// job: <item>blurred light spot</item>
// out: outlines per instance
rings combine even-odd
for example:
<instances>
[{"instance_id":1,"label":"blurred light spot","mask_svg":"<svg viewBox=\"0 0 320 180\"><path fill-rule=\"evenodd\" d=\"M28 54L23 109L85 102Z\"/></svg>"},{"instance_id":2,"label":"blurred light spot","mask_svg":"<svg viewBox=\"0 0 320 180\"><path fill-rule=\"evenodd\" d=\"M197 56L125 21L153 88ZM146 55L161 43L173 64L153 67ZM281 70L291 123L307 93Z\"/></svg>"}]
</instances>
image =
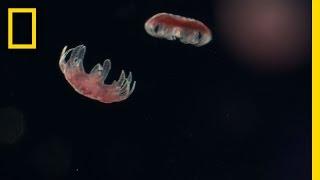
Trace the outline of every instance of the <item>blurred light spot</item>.
<instances>
[{"instance_id":1,"label":"blurred light spot","mask_svg":"<svg viewBox=\"0 0 320 180\"><path fill-rule=\"evenodd\" d=\"M253 68L259 70L285 71L293 69L305 63L308 57L310 35L309 31L310 25L308 22L308 10L306 1L265 0L247 0L243 1L229 0L225 0L219 6L218 15L219 27L222 34L224 43L232 52L235 56L237 60L241 60L241 63L248 65Z\"/></svg>"},{"instance_id":2,"label":"blurred light spot","mask_svg":"<svg viewBox=\"0 0 320 180\"><path fill-rule=\"evenodd\" d=\"M23 113L15 108L13 107L7 107L5 108L1 108L0 111L0 143L7 144L11 144L16 143L23 134L24 132L24 120Z\"/></svg>"}]
</instances>

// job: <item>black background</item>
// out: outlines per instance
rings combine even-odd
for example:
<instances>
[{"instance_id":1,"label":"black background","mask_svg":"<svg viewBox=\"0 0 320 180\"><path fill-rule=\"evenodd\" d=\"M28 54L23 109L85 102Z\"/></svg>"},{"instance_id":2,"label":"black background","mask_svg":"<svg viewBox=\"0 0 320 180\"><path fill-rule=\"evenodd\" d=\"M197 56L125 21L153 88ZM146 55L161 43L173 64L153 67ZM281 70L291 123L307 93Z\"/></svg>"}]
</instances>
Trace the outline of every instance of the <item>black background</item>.
<instances>
[{"instance_id":1,"label":"black background","mask_svg":"<svg viewBox=\"0 0 320 180\"><path fill-rule=\"evenodd\" d=\"M31 13L13 13L13 44L31 44L32 42L32 17Z\"/></svg>"},{"instance_id":2,"label":"black background","mask_svg":"<svg viewBox=\"0 0 320 180\"><path fill-rule=\"evenodd\" d=\"M0 107L15 107L24 114L25 128L24 134L16 144L0 146L0 179L140 179L164 179L199 180L203 179L252 180L303 180L311 178L311 73L310 64L293 72L269 75L250 72L239 66L228 56L224 55L225 50L219 45L219 30L215 25L213 1L135 1L131 0L113 1L25 1L17 0L8 2L0 1ZM136 91L126 100L119 103L105 104L94 101L76 93L66 81L58 67L58 61L62 48L66 45L73 47L82 43L88 47L84 63L85 68L88 72L95 64L109 57L112 62L112 70L106 82L111 82L119 76L122 69L133 72L133 77L137 82ZM214 38L209 45L198 48L173 41L155 39L146 34L143 24L147 19L158 12L169 12L201 20L212 29ZM8 7L37 7L37 50L7 50L7 11Z\"/></svg>"}]
</instances>

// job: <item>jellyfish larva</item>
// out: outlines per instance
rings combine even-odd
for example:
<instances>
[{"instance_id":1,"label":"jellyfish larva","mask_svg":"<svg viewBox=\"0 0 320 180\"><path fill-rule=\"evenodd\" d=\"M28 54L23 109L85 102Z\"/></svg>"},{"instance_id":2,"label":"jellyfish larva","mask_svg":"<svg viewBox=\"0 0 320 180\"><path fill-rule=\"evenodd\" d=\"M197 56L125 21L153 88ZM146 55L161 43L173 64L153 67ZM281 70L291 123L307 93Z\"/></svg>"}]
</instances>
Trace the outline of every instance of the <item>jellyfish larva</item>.
<instances>
[{"instance_id":1,"label":"jellyfish larva","mask_svg":"<svg viewBox=\"0 0 320 180\"><path fill-rule=\"evenodd\" d=\"M182 43L189 44L200 47L210 42L212 38L211 31L206 25L201 22L197 20L167 13L158 13L146 21L145 25L145 29L147 33L154 37L160 38L164 38L170 40L179 39Z\"/></svg>"},{"instance_id":2,"label":"jellyfish larva","mask_svg":"<svg viewBox=\"0 0 320 180\"><path fill-rule=\"evenodd\" d=\"M90 73L86 73L83 66L83 61L86 49L85 45L80 45L76 47L68 50L66 45L63 50L60 57L59 64L60 68L69 84L73 87L75 91L87 97L104 103L108 103L119 102L124 100L128 98L132 93L134 91L136 82L134 81L131 87L132 77L131 71L127 77L124 71L122 70L120 77L111 84L105 84L104 82L107 77L109 72L111 68L111 61L107 58L103 63L103 65L98 64L94 66ZM70 52L71 54L68 60L66 62L66 58Z\"/></svg>"}]
</instances>

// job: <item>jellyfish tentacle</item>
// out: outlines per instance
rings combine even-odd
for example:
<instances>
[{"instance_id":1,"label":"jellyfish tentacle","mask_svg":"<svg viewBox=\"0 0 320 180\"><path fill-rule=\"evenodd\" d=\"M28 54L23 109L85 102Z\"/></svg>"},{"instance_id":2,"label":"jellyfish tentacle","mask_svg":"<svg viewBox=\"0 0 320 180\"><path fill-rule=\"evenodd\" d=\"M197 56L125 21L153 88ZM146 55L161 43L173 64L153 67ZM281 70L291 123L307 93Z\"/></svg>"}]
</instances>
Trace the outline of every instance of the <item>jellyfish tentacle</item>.
<instances>
[{"instance_id":1,"label":"jellyfish tentacle","mask_svg":"<svg viewBox=\"0 0 320 180\"><path fill-rule=\"evenodd\" d=\"M120 95L123 97L127 97L128 91L129 93L129 88L130 88L126 82L125 86L123 86L120 90Z\"/></svg>"},{"instance_id":2,"label":"jellyfish tentacle","mask_svg":"<svg viewBox=\"0 0 320 180\"><path fill-rule=\"evenodd\" d=\"M108 59L106 59L103 64L103 71L101 77L102 75L102 82L103 80L104 82L107 77L111 69L111 61Z\"/></svg>"},{"instance_id":3,"label":"jellyfish tentacle","mask_svg":"<svg viewBox=\"0 0 320 180\"><path fill-rule=\"evenodd\" d=\"M75 62L76 60L75 65L80 69L78 70L84 71L83 62L84 57L86 52L86 48L83 44L80 48L79 46L78 54L77 52L75 59L76 57Z\"/></svg>"},{"instance_id":4,"label":"jellyfish tentacle","mask_svg":"<svg viewBox=\"0 0 320 180\"><path fill-rule=\"evenodd\" d=\"M121 87L125 81L125 75L124 70L122 70L119 78L117 82L118 86L120 86Z\"/></svg>"},{"instance_id":5,"label":"jellyfish tentacle","mask_svg":"<svg viewBox=\"0 0 320 180\"><path fill-rule=\"evenodd\" d=\"M129 92L128 96L130 96L133 92L135 89L136 85L136 81L134 81L130 91Z\"/></svg>"},{"instance_id":6,"label":"jellyfish tentacle","mask_svg":"<svg viewBox=\"0 0 320 180\"><path fill-rule=\"evenodd\" d=\"M128 76L127 78L129 85L132 81L132 72L130 71Z\"/></svg>"},{"instance_id":7,"label":"jellyfish tentacle","mask_svg":"<svg viewBox=\"0 0 320 180\"><path fill-rule=\"evenodd\" d=\"M134 81L132 86L130 90L130 85L132 81L132 74L130 71L129 74L125 79L122 85L121 84L120 94L125 97L130 96L133 91L135 87L136 81Z\"/></svg>"},{"instance_id":8,"label":"jellyfish tentacle","mask_svg":"<svg viewBox=\"0 0 320 180\"><path fill-rule=\"evenodd\" d=\"M63 56L64 56L67 49L67 45L66 47L65 45L62 51L60 56L60 60L61 60Z\"/></svg>"},{"instance_id":9,"label":"jellyfish tentacle","mask_svg":"<svg viewBox=\"0 0 320 180\"><path fill-rule=\"evenodd\" d=\"M65 59L68 54L72 51L73 51L73 48L70 49L66 51L67 47L68 46L65 46L62 51L61 54L59 62L59 65L62 71L65 71L65 69L67 65L66 59Z\"/></svg>"},{"instance_id":10,"label":"jellyfish tentacle","mask_svg":"<svg viewBox=\"0 0 320 180\"><path fill-rule=\"evenodd\" d=\"M95 65L90 72L90 74L99 74L100 76L102 69L103 71L103 68L100 63L99 63Z\"/></svg>"},{"instance_id":11,"label":"jellyfish tentacle","mask_svg":"<svg viewBox=\"0 0 320 180\"><path fill-rule=\"evenodd\" d=\"M77 59L81 53L82 50L84 46L82 45L78 45L80 46L75 47L70 56L70 59Z\"/></svg>"},{"instance_id":12,"label":"jellyfish tentacle","mask_svg":"<svg viewBox=\"0 0 320 180\"><path fill-rule=\"evenodd\" d=\"M78 45L80 46L75 47L71 53L70 57L67 63L68 65L72 67L75 66L76 66L76 61L78 60L79 56L81 53L83 45Z\"/></svg>"}]
</instances>

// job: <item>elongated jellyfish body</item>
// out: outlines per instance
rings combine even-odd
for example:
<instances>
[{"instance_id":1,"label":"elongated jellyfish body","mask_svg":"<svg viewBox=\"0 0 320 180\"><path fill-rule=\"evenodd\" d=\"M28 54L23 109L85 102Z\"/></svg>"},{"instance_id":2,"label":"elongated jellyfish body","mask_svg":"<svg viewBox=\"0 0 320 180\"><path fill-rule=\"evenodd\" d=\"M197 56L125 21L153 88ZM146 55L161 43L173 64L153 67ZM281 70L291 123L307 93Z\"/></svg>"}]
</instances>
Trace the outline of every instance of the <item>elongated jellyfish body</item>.
<instances>
[{"instance_id":1,"label":"elongated jellyfish body","mask_svg":"<svg viewBox=\"0 0 320 180\"><path fill-rule=\"evenodd\" d=\"M210 42L212 38L211 31L206 25L201 22L197 20L167 13L158 13L145 22L145 29L148 34L154 37L160 38L164 38L170 40L179 39L182 43L189 44L200 47Z\"/></svg>"},{"instance_id":2,"label":"elongated jellyfish body","mask_svg":"<svg viewBox=\"0 0 320 180\"><path fill-rule=\"evenodd\" d=\"M67 46L64 47L61 54L59 64L60 68L69 84L73 87L75 91L87 97L104 103L108 103L119 102L124 100L128 98L132 93L135 88L135 80L131 88L132 76L131 71L127 77L122 69L122 71L118 81L115 81L111 84L105 84L104 82L107 77L109 72L111 68L111 61L108 59L104 61L102 67L99 63L94 66L90 73L86 73L83 66L83 61L86 49L85 45L81 45L74 48L67 50ZM70 57L66 62L66 58L70 52L71 53Z\"/></svg>"}]
</instances>

